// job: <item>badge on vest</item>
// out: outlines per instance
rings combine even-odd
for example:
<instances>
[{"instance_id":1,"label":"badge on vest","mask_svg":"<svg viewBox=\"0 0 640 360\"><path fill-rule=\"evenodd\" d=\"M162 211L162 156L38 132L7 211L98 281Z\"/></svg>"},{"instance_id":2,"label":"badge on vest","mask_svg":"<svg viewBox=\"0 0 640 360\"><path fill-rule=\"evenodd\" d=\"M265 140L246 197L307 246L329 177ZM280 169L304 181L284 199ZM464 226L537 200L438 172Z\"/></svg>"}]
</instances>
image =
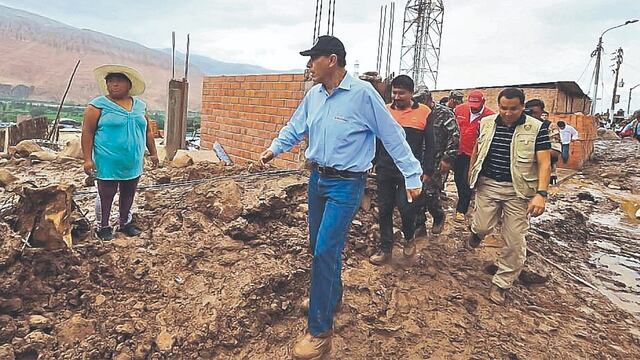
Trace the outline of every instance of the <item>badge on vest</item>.
<instances>
[{"instance_id":1,"label":"badge on vest","mask_svg":"<svg viewBox=\"0 0 640 360\"><path fill-rule=\"evenodd\" d=\"M524 128L526 131L530 131L532 128L533 127L529 124L526 124L525 123Z\"/></svg>"}]
</instances>

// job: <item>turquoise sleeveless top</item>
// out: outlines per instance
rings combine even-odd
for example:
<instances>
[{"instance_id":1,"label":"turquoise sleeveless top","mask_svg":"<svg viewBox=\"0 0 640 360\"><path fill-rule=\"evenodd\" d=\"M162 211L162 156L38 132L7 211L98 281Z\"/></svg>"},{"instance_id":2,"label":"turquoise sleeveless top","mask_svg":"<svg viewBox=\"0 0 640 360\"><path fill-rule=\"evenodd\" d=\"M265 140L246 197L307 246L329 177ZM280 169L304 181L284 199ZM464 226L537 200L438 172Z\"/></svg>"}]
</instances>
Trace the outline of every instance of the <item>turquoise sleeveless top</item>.
<instances>
[{"instance_id":1,"label":"turquoise sleeveless top","mask_svg":"<svg viewBox=\"0 0 640 360\"><path fill-rule=\"evenodd\" d=\"M93 158L96 169L96 178L102 180L128 180L136 178L142 174L145 154L147 122L145 116L146 104L142 101L133 97L133 105L130 112L108 99L106 96L100 96L91 100L90 105L102 110L98 122L94 137Z\"/></svg>"}]
</instances>

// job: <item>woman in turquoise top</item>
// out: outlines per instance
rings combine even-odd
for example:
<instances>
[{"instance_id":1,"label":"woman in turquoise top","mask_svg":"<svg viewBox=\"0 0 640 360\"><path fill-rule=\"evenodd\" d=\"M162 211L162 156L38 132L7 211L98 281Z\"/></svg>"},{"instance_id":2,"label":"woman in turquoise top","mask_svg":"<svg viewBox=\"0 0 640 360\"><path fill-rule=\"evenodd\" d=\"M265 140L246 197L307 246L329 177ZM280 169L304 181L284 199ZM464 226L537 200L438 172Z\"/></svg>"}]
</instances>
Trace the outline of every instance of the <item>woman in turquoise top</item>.
<instances>
[{"instance_id":1,"label":"woman in turquoise top","mask_svg":"<svg viewBox=\"0 0 640 360\"><path fill-rule=\"evenodd\" d=\"M136 236L141 233L130 221L129 213L133 202L138 182L143 170L145 146L149 149L151 163L157 165L158 161L153 134L150 129L146 115L146 105L142 100L132 97L140 94L144 91L145 85L141 75L134 69L118 65L104 65L94 70L99 85L106 95L94 98L85 109L82 136L82 145L84 160L84 171L97 179L98 192L102 215L97 234L101 240L113 240L113 231L109 224L109 215L116 192L120 189L119 202L119 230L128 236Z\"/></svg>"}]
</instances>

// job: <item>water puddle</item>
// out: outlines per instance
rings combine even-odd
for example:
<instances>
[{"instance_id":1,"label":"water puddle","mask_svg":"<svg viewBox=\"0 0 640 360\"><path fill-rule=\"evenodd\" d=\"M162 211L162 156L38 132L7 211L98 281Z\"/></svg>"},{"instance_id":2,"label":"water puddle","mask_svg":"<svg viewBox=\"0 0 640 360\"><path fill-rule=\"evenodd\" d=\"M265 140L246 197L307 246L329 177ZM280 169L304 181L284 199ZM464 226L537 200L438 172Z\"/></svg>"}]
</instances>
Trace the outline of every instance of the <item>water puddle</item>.
<instances>
[{"instance_id":1,"label":"water puddle","mask_svg":"<svg viewBox=\"0 0 640 360\"><path fill-rule=\"evenodd\" d=\"M629 191L608 188L577 176L563 184L561 192L565 194L573 194L579 199L571 202L570 206L587 216L587 223L590 242L595 248L590 256L589 262L591 266L589 272L600 292L609 298L613 303L637 316L640 316L640 220L635 217L636 212L640 209L640 195L634 194ZM561 244L563 240L554 240Z\"/></svg>"}]
</instances>

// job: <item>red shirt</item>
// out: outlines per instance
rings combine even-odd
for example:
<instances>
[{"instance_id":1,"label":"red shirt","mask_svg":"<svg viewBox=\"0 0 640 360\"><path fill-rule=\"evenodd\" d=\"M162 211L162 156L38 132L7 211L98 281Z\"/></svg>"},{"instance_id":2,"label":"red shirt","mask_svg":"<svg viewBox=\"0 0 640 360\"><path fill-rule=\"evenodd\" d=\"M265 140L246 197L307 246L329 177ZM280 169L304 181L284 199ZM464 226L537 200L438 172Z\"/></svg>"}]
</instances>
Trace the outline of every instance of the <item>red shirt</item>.
<instances>
[{"instance_id":1,"label":"red shirt","mask_svg":"<svg viewBox=\"0 0 640 360\"><path fill-rule=\"evenodd\" d=\"M460 134L460 140L459 153L471 156L477 140L477 135L480 122L484 117L494 114L495 112L485 106L481 114L471 122L471 111L468 103L464 103L456 107L454 111L459 128Z\"/></svg>"}]
</instances>

